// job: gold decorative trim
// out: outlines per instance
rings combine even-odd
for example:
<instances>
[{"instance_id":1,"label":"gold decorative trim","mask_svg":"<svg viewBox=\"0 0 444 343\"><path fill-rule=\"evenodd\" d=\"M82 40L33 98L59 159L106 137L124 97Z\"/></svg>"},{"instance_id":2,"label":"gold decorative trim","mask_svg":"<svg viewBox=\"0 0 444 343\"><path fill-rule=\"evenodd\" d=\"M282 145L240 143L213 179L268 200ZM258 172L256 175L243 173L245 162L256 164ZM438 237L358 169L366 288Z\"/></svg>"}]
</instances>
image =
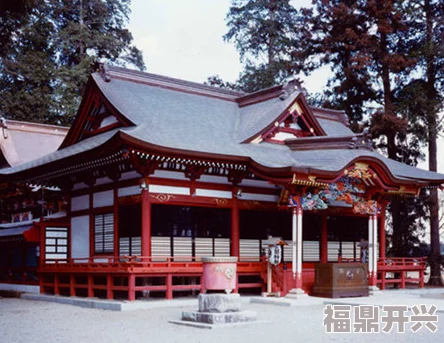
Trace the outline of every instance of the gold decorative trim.
<instances>
[{"instance_id":1,"label":"gold decorative trim","mask_svg":"<svg viewBox=\"0 0 444 343\"><path fill-rule=\"evenodd\" d=\"M170 194L165 194L162 193L158 194L150 194L150 198L151 197L161 202L168 202L171 200L169 199L175 198L174 196Z\"/></svg>"},{"instance_id":2,"label":"gold decorative trim","mask_svg":"<svg viewBox=\"0 0 444 343\"><path fill-rule=\"evenodd\" d=\"M369 171L368 169L369 165L364 163L356 162L353 168L349 171L346 169L344 170L344 174L349 177L351 178L364 179L370 179L374 177L374 174Z\"/></svg>"},{"instance_id":3,"label":"gold decorative trim","mask_svg":"<svg viewBox=\"0 0 444 343\"><path fill-rule=\"evenodd\" d=\"M291 182L291 184L296 185L308 186L321 187L328 187L328 183L319 182L315 181L317 177L313 176L308 176L308 180L302 180L297 178L296 174L293 174L293 178Z\"/></svg>"},{"instance_id":4,"label":"gold decorative trim","mask_svg":"<svg viewBox=\"0 0 444 343\"><path fill-rule=\"evenodd\" d=\"M400 186L398 190L387 190L386 193L394 195L410 194L411 195L418 195L420 191L420 188L419 188L416 190L411 190L413 189L407 190L405 186Z\"/></svg>"},{"instance_id":5,"label":"gold decorative trim","mask_svg":"<svg viewBox=\"0 0 444 343\"><path fill-rule=\"evenodd\" d=\"M229 204L228 199L220 198L214 198L213 200L215 201L218 206L225 206Z\"/></svg>"}]
</instances>

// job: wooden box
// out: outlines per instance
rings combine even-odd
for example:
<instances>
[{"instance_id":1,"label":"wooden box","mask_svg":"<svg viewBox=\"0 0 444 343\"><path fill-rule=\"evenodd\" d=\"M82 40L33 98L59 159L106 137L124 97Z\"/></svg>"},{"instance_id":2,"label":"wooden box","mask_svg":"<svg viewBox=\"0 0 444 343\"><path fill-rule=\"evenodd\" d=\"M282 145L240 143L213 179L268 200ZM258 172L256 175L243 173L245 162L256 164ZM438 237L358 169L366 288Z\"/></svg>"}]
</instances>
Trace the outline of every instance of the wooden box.
<instances>
[{"instance_id":1,"label":"wooden box","mask_svg":"<svg viewBox=\"0 0 444 343\"><path fill-rule=\"evenodd\" d=\"M317 263L315 266L315 282L312 295L316 296L332 298L348 297L367 296L369 295L368 284L367 265L362 263Z\"/></svg>"}]
</instances>

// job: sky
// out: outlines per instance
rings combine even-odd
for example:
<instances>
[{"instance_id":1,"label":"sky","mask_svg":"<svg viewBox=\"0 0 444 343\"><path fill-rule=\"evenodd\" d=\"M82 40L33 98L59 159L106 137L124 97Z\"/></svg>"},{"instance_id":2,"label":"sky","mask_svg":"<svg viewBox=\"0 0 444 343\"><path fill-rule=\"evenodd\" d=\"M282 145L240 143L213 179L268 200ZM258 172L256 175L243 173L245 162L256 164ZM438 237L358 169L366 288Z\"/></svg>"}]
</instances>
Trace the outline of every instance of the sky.
<instances>
[{"instance_id":1,"label":"sky","mask_svg":"<svg viewBox=\"0 0 444 343\"><path fill-rule=\"evenodd\" d=\"M128 27L133 36L135 45L142 50L147 72L153 73L195 82L204 82L209 76L218 75L224 80L234 82L237 78L242 69L239 59L239 55L235 48L233 43L224 42L222 36L228 32L225 20L232 0L132 0L130 21ZM309 93L321 92L325 86L331 71L326 67L306 77L300 74ZM290 2L296 7L310 6L312 0L294 0ZM439 163L439 171L444 172L444 158L440 158ZM444 141L442 138L439 147L439 151L444 151ZM420 167L427 170L427 162L421 162Z\"/></svg>"},{"instance_id":2,"label":"sky","mask_svg":"<svg viewBox=\"0 0 444 343\"><path fill-rule=\"evenodd\" d=\"M143 51L147 72L198 82L204 82L209 76L218 75L224 80L234 82L237 78L242 69L239 59L239 55L235 48L233 43L224 42L222 36L228 32L225 18L232 0L132 0L132 13L130 19L129 29L133 35L135 45ZM325 84L328 68L304 79L304 86L311 92L319 92ZM291 3L296 7L307 6L311 5L311 0L295 0Z\"/></svg>"}]
</instances>

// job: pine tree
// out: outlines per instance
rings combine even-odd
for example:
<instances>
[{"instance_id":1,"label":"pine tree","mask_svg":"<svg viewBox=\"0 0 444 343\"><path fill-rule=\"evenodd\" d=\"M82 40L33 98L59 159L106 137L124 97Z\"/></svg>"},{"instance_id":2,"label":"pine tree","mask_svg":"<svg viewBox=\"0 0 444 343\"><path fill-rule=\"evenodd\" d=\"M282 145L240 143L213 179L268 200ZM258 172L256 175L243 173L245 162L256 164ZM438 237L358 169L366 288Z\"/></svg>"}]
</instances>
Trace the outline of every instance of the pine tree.
<instances>
[{"instance_id":1,"label":"pine tree","mask_svg":"<svg viewBox=\"0 0 444 343\"><path fill-rule=\"evenodd\" d=\"M52 24L47 19L47 12L41 10L37 7L33 7L26 15L26 19L20 27L19 35L12 34L11 39L14 43L8 44L0 61L0 113L9 118L26 121L51 122L51 108L54 104L52 96L54 89L53 81L55 72L54 49L49 38L54 30Z\"/></svg>"},{"instance_id":2,"label":"pine tree","mask_svg":"<svg viewBox=\"0 0 444 343\"><path fill-rule=\"evenodd\" d=\"M313 9L304 9L306 26L312 28L306 35L306 49L296 53L294 58L305 59L308 71L323 65L330 65L335 73L329 82L330 90L324 96L324 105L332 105L336 108L346 110L354 130L360 128L365 106L379 105L371 120L372 133L379 141L378 147L386 152L389 158L415 165L421 156L419 141L409 137L412 130L405 115L397 109L394 89L402 85L416 65L416 59L411 55L405 41L410 32L408 22L408 12L402 1L392 0L360 0L356 1L316 0ZM423 211L423 204L418 200L393 197L390 206L393 230L393 253L398 256L406 256L411 249L413 233L417 225L415 218L411 213Z\"/></svg>"},{"instance_id":3,"label":"pine tree","mask_svg":"<svg viewBox=\"0 0 444 343\"><path fill-rule=\"evenodd\" d=\"M288 0L233 0L226 19L229 30L224 37L225 41L234 42L245 68L238 81L239 87L246 92L251 92L270 87L280 82L293 73L295 69L291 62L289 53L294 45L297 44L295 26L297 12Z\"/></svg>"},{"instance_id":4,"label":"pine tree","mask_svg":"<svg viewBox=\"0 0 444 343\"><path fill-rule=\"evenodd\" d=\"M12 43L14 34L18 29L28 21L29 17L29 11L33 8L34 2L33 0L16 0L12 1L0 1L0 56L3 56L10 47Z\"/></svg>"},{"instance_id":5,"label":"pine tree","mask_svg":"<svg viewBox=\"0 0 444 343\"><path fill-rule=\"evenodd\" d=\"M444 102L443 94L444 66L444 30L442 24L444 17L444 3L434 0L424 0L420 1L412 1L404 5L409 9L411 17L410 34L405 39L406 44L411 50L412 55L418 60L415 77L409 80L407 84L399 89L398 104L406 114L412 124L412 133L428 146L429 170L437 172L437 141L438 133L442 129L439 123L439 114ZM430 214L431 252L429 260L431 267L430 285L442 285L440 254L439 216L439 202L437 189L429 189L428 203Z\"/></svg>"},{"instance_id":6,"label":"pine tree","mask_svg":"<svg viewBox=\"0 0 444 343\"><path fill-rule=\"evenodd\" d=\"M69 124L78 107L84 87L93 68L94 62L98 60L121 65L133 65L140 69L144 69L143 59L140 51L131 45L132 39L131 33L125 28L130 10L130 0L28 0L33 2L31 14L23 17L19 30L13 33L13 42L23 42L13 44L0 59L0 82L3 86L0 90L0 111L5 116L12 119L24 119L50 123ZM39 46L30 43L28 35L41 36Z\"/></svg>"},{"instance_id":7,"label":"pine tree","mask_svg":"<svg viewBox=\"0 0 444 343\"><path fill-rule=\"evenodd\" d=\"M372 62L372 51L370 47L371 36L369 31L370 23L365 12L365 1L346 0L348 1L331 0L327 1L319 0L313 2L314 8L301 10L302 24L298 24L299 29L306 28L302 37L304 44L302 49L292 51L293 58L297 61L303 60L304 70L309 72L324 65L330 65L334 74L328 84L328 89L323 96L323 105L344 110L348 116L352 129L357 130L365 112L365 104L369 101L376 100L377 96L373 84L374 79L370 72L370 66Z\"/></svg>"}]
</instances>

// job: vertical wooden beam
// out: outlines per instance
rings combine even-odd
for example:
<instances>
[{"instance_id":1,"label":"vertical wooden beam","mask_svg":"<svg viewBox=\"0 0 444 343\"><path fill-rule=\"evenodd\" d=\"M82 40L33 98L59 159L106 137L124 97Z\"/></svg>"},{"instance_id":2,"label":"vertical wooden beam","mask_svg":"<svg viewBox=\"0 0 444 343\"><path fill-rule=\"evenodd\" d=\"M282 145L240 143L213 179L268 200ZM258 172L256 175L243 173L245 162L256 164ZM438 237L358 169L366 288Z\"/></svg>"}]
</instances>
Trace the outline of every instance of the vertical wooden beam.
<instances>
[{"instance_id":1,"label":"vertical wooden beam","mask_svg":"<svg viewBox=\"0 0 444 343\"><path fill-rule=\"evenodd\" d=\"M292 208L292 266L293 280L297 279L296 278L297 268L297 208L293 207L295 208Z\"/></svg>"},{"instance_id":2,"label":"vertical wooden beam","mask_svg":"<svg viewBox=\"0 0 444 343\"><path fill-rule=\"evenodd\" d=\"M303 208L302 210L300 195L294 197L294 201L298 205L292 208L292 261L293 283L293 287L288 293L285 297L294 298L299 298L303 296L307 296L305 292L302 289L303 280L302 277L302 258L303 256L302 251L303 247L302 236L302 226Z\"/></svg>"},{"instance_id":3,"label":"vertical wooden beam","mask_svg":"<svg viewBox=\"0 0 444 343\"><path fill-rule=\"evenodd\" d=\"M141 208L142 215L141 242L141 246L142 251L141 252L143 257L151 257L151 221L150 223L151 217L151 206L149 198L148 184L147 187L142 189L142 210Z\"/></svg>"},{"instance_id":4,"label":"vertical wooden beam","mask_svg":"<svg viewBox=\"0 0 444 343\"><path fill-rule=\"evenodd\" d=\"M369 285L373 287L377 285L377 257L376 253L377 245L377 235L378 231L377 224L377 214L373 214L369 216L368 233L369 240L368 249L368 254L369 276Z\"/></svg>"},{"instance_id":5,"label":"vertical wooden beam","mask_svg":"<svg viewBox=\"0 0 444 343\"><path fill-rule=\"evenodd\" d=\"M114 200L113 205L114 227L114 256L119 256L120 252L119 251L119 228L118 223L119 219L118 214L119 210L118 203L118 189L117 184L116 182L113 191L113 196Z\"/></svg>"},{"instance_id":6,"label":"vertical wooden beam","mask_svg":"<svg viewBox=\"0 0 444 343\"><path fill-rule=\"evenodd\" d=\"M239 214L239 210L237 200L236 198L233 198L233 206L231 210L231 256L235 256L240 257L240 235Z\"/></svg>"},{"instance_id":7,"label":"vertical wooden beam","mask_svg":"<svg viewBox=\"0 0 444 343\"><path fill-rule=\"evenodd\" d=\"M135 294L135 274L129 274L128 279L128 300L133 301L136 299Z\"/></svg>"},{"instance_id":8,"label":"vertical wooden beam","mask_svg":"<svg viewBox=\"0 0 444 343\"><path fill-rule=\"evenodd\" d=\"M373 253L374 267L374 271L372 283L372 286L376 287L377 286L378 266L377 250L378 234L378 221L377 214L375 214L371 217L373 217L373 238L374 246Z\"/></svg>"},{"instance_id":9,"label":"vertical wooden beam","mask_svg":"<svg viewBox=\"0 0 444 343\"><path fill-rule=\"evenodd\" d=\"M107 299L113 300L113 276L110 274L108 274L107 277Z\"/></svg>"},{"instance_id":10,"label":"vertical wooden beam","mask_svg":"<svg viewBox=\"0 0 444 343\"><path fill-rule=\"evenodd\" d=\"M323 263L328 263L328 218L326 214L322 214L321 216L322 220L321 223L321 227L320 254L320 262Z\"/></svg>"},{"instance_id":11,"label":"vertical wooden beam","mask_svg":"<svg viewBox=\"0 0 444 343\"><path fill-rule=\"evenodd\" d=\"M46 249L46 226L41 217L39 224L39 234L40 238L39 247L39 265L40 269L45 263Z\"/></svg>"},{"instance_id":12,"label":"vertical wooden beam","mask_svg":"<svg viewBox=\"0 0 444 343\"><path fill-rule=\"evenodd\" d=\"M166 299L169 300L173 299L172 278L172 274L170 273L168 273L167 276L166 294Z\"/></svg>"},{"instance_id":13,"label":"vertical wooden beam","mask_svg":"<svg viewBox=\"0 0 444 343\"><path fill-rule=\"evenodd\" d=\"M59 281L58 274L54 274L54 295L60 295Z\"/></svg>"},{"instance_id":14,"label":"vertical wooden beam","mask_svg":"<svg viewBox=\"0 0 444 343\"><path fill-rule=\"evenodd\" d=\"M93 257L95 254L95 225L93 209L93 189L94 188L90 187L89 192L89 231L90 235L89 246L89 256L87 257Z\"/></svg>"},{"instance_id":15,"label":"vertical wooden beam","mask_svg":"<svg viewBox=\"0 0 444 343\"><path fill-rule=\"evenodd\" d=\"M386 255L386 207L382 206L380 217L380 221L379 234L380 234L379 241L379 258L381 259L385 259Z\"/></svg>"},{"instance_id":16,"label":"vertical wooden beam","mask_svg":"<svg viewBox=\"0 0 444 343\"><path fill-rule=\"evenodd\" d=\"M75 277L72 273L69 277L70 279L70 296L76 296L75 285Z\"/></svg>"},{"instance_id":17,"label":"vertical wooden beam","mask_svg":"<svg viewBox=\"0 0 444 343\"><path fill-rule=\"evenodd\" d=\"M87 277L87 290L88 296L89 298L94 297L93 284L93 276L89 274Z\"/></svg>"},{"instance_id":18,"label":"vertical wooden beam","mask_svg":"<svg viewBox=\"0 0 444 343\"><path fill-rule=\"evenodd\" d=\"M368 257L368 267L369 281L369 285L371 285L371 282L373 278L374 266L373 256L372 252L373 246L373 222L372 215L370 215L368 219L368 253L367 251Z\"/></svg>"},{"instance_id":19,"label":"vertical wooden beam","mask_svg":"<svg viewBox=\"0 0 444 343\"><path fill-rule=\"evenodd\" d=\"M299 201L299 205L297 209L297 257L296 288L301 290L302 286L302 260L303 254L302 256L303 250L302 228L302 223L303 211Z\"/></svg>"}]
</instances>

